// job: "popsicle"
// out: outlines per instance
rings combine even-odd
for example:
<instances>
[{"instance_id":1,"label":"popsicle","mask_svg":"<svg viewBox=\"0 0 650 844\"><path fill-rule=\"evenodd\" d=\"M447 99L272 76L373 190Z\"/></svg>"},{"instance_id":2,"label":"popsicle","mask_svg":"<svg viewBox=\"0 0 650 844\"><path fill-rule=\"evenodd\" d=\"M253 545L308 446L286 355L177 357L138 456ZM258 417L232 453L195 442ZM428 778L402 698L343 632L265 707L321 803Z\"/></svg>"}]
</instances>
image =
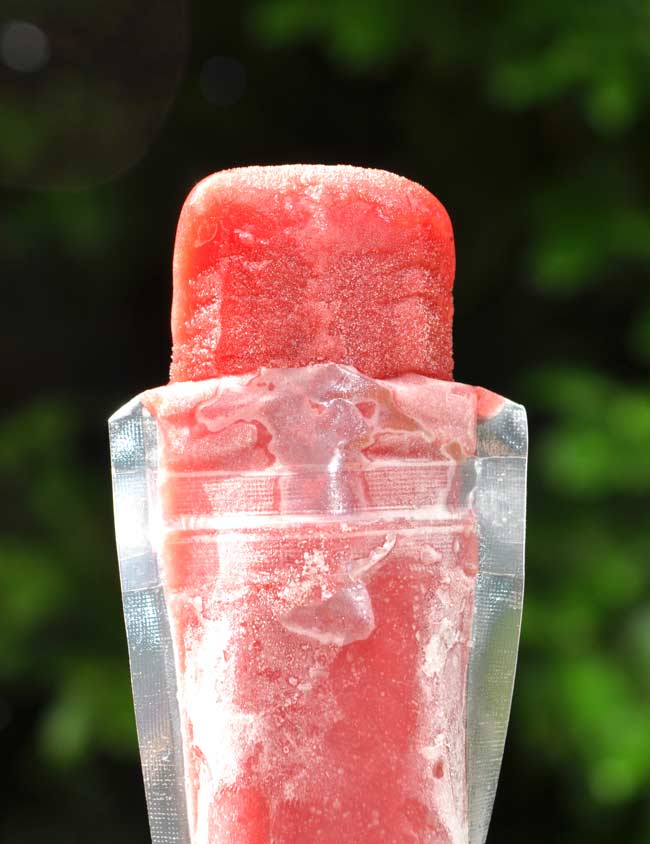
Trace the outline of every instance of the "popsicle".
<instances>
[{"instance_id":1,"label":"popsicle","mask_svg":"<svg viewBox=\"0 0 650 844\"><path fill-rule=\"evenodd\" d=\"M246 168L215 174L194 187L181 213L174 256L173 351L170 384L144 393L112 433L117 488L122 476L145 508L142 539L121 550L124 596L147 584L157 604L143 623L125 603L132 663L148 653L141 627L150 624L159 649L170 637L172 666L163 660L170 714L167 727L150 694L152 670L132 669L153 836L160 844L475 844L484 839L507 719L520 612L519 570L523 511L516 491L499 504L498 484L522 477L518 468L502 460L520 448L522 410L491 392L452 381L452 335L454 252L451 224L442 205L424 188L393 174L354 167L295 166ZM479 720L467 700L472 659L484 671L494 625L501 624L499 662ZM469 774L481 754L469 753L468 716L475 746L487 748L479 798L470 806ZM485 604L493 567L498 604ZM168 793L169 778L180 783L182 802ZM487 528L477 515L477 501L485 512ZM118 490L115 505L131 501Z\"/></svg>"},{"instance_id":2,"label":"popsicle","mask_svg":"<svg viewBox=\"0 0 650 844\"><path fill-rule=\"evenodd\" d=\"M474 451L476 400L472 390L414 378L386 386L332 366L323 371L267 372L240 380L200 403L167 397L155 409L166 435L164 453L170 476L165 493L165 519L172 525L216 510L213 489L206 502L202 482L179 483L174 470L254 472L278 464L299 477L248 495L246 511L270 506L272 512L307 510L322 517L310 530L259 530L227 541L204 530L169 532L162 556L177 646L192 821L197 841L366 841L462 841L465 834L463 703L477 547L472 517L416 525L393 516L395 475L371 491L359 487L368 479L347 478L365 464L385 466L392 459L452 461L419 474L416 484L404 471L411 494L398 504L407 512L420 495L432 495L431 506L443 506L458 458ZM196 380L272 367L304 367L328 360L349 365L370 376L396 376L409 371L451 379L451 329L454 252L450 221L440 203L420 186L392 174L349 167L288 166L237 170L211 176L192 190L181 215L175 257L172 380ZM360 531L330 519L331 461L337 459L334 497L345 499L337 514L373 513ZM441 686L435 701L429 701L417 668ZM224 552L238 575L223 575ZM225 490L217 508L233 509Z\"/></svg>"}]
</instances>

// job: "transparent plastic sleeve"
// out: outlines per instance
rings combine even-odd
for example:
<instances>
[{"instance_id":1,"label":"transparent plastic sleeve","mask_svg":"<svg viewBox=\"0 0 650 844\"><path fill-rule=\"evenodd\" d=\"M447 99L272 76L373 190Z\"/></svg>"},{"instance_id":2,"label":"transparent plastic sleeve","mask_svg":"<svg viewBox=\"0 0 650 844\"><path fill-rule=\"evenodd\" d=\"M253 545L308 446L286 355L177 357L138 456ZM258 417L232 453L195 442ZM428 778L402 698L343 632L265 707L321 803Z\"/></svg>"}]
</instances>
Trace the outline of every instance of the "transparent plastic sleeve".
<instances>
[{"instance_id":1,"label":"transparent plastic sleeve","mask_svg":"<svg viewBox=\"0 0 650 844\"><path fill-rule=\"evenodd\" d=\"M344 844L407 840L431 844L482 844L486 839L505 741L517 658L523 594L527 428L524 408L479 388L412 375L378 382L342 365L323 365L165 386L137 396L109 420L117 541L135 710L153 844L189 844L318 842Z\"/></svg>"}]
</instances>

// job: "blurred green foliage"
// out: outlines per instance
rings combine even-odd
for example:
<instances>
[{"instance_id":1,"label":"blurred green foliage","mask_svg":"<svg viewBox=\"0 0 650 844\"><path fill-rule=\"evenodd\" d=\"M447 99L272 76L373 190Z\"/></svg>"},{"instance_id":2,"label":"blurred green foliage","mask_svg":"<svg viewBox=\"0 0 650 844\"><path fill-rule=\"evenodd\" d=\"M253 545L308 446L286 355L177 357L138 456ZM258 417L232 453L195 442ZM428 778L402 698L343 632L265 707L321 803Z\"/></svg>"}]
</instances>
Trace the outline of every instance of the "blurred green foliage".
<instances>
[{"instance_id":1,"label":"blurred green foliage","mask_svg":"<svg viewBox=\"0 0 650 844\"><path fill-rule=\"evenodd\" d=\"M144 160L112 184L112 164L90 144L70 148L81 174L94 174L85 191L26 191L68 172L58 146L48 172L46 123L61 119L50 105L25 109L25 81L0 65L0 85L13 94L2 102L0 154L7 209L0 227L5 322L0 349L9 376L0 441L4 525L0 539L0 729L6 739L0 838L14 843L146 840L113 546L104 419L131 394L165 380L171 246L177 210L191 183L212 170L249 163L345 161L396 170L425 184L445 201L456 226L459 259L456 336L458 380L484 384L526 404L532 414L527 603L512 726L491 836L494 841L610 843L614 838L640 844L650 834L650 519L650 167L650 6L643 0L513 0L422 2L418 0L263 0L225 8L197 0L189 8L194 39L172 113ZM96 74L76 75L66 120L83 120L75 103L92 96L94 125L118 129L135 109L147 127L147 95L105 85L99 51ZM248 80L244 95L225 109L202 95L202 67L215 54L241 62ZM147 68L131 53L107 64L144 79ZM156 87L150 120L157 121L166 92ZM130 153L133 166L143 153L140 133ZM121 133L120 163L128 151L128 134ZM154 21L156 3L137 7Z\"/></svg>"},{"instance_id":2,"label":"blurred green foliage","mask_svg":"<svg viewBox=\"0 0 650 844\"><path fill-rule=\"evenodd\" d=\"M97 477L88 477L78 468L74 453L74 411L61 403L40 401L19 410L0 429L0 470L4 483L5 513L19 530L5 533L0 540L0 615L4 621L0 641L0 673L6 682L34 687L49 697L34 740L44 760L54 765L75 765L92 749L104 749L112 753L131 753L133 748L133 722L125 704L129 691L120 652L122 632L113 615L119 611L112 568L112 550L103 540L99 515L106 501L98 491Z\"/></svg>"}]
</instances>

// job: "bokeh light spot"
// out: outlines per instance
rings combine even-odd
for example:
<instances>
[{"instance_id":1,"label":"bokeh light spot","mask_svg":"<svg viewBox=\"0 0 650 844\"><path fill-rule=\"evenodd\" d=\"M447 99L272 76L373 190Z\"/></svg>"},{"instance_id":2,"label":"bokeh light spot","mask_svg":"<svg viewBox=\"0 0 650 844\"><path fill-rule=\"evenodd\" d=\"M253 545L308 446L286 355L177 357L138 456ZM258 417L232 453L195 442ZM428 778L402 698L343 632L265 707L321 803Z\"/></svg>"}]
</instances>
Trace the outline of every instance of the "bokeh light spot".
<instances>
[{"instance_id":1,"label":"bokeh light spot","mask_svg":"<svg viewBox=\"0 0 650 844\"><path fill-rule=\"evenodd\" d=\"M230 106L237 102L243 94L246 86L246 72L244 66L238 61L231 58L219 56L213 56L204 63L200 78L201 89L206 99L213 104L220 106Z\"/></svg>"},{"instance_id":2,"label":"bokeh light spot","mask_svg":"<svg viewBox=\"0 0 650 844\"><path fill-rule=\"evenodd\" d=\"M50 46L48 37L42 29L31 23L24 21L10 21L3 26L0 41L0 55L4 64L15 71L28 73L38 71L46 65L50 57Z\"/></svg>"}]
</instances>

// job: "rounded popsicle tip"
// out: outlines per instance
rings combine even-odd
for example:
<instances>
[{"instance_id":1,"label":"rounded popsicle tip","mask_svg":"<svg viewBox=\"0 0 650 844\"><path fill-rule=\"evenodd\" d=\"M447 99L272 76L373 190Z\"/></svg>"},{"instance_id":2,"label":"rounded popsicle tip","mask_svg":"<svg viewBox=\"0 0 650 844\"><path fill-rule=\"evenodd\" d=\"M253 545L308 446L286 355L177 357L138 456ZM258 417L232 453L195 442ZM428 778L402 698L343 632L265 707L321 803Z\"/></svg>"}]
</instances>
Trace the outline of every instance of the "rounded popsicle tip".
<instances>
[{"instance_id":1,"label":"rounded popsicle tip","mask_svg":"<svg viewBox=\"0 0 650 844\"><path fill-rule=\"evenodd\" d=\"M452 294L455 260L451 222L442 204L422 186L393 173L345 165L286 165L249 167L215 173L198 183L188 196L180 215L174 259L173 350L171 381L195 380L256 370L261 366L292 367L327 361L351 365L374 377L389 377L412 371L443 379L452 378Z\"/></svg>"},{"instance_id":2,"label":"rounded popsicle tip","mask_svg":"<svg viewBox=\"0 0 650 844\"><path fill-rule=\"evenodd\" d=\"M348 195L366 198L396 210L403 206L439 218L442 226L448 226L451 235L451 225L446 210L440 201L421 185L407 178L388 171L351 165L288 164L282 165L250 166L219 171L211 174L199 181L189 193L183 210L189 207L210 210L209 206L219 199L220 194L226 196L232 192L259 193L277 192L290 195L298 189L318 200L323 189L331 188L344 197Z\"/></svg>"}]
</instances>

